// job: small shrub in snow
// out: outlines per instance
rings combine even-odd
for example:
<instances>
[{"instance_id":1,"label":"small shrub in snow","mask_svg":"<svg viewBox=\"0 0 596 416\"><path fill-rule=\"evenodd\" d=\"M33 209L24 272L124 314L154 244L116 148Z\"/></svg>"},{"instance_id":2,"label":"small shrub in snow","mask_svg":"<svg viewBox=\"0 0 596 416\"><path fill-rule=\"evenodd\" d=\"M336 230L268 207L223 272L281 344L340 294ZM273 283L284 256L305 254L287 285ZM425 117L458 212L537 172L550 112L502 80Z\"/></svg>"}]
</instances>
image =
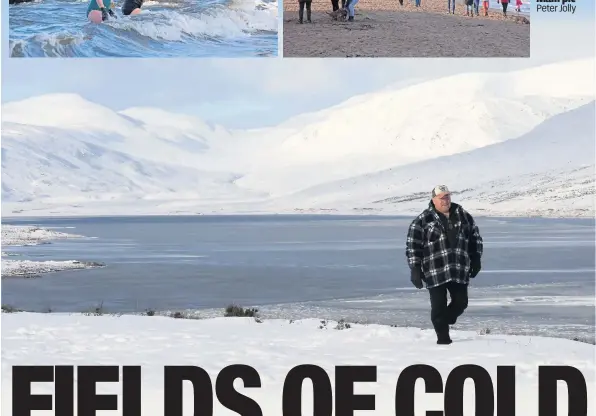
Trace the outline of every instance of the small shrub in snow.
<instances>
[{"instance_id":1,"label":"small shrub in snow","mask_svg":"<svg viewBox=\"0 0 596 416\"><path fill-rule=\"evenodd\" d=\"M490 329L488 328L484 328L479 331L479 335L487 335L491 333Z\"/></svg>"},{"instance_id":2,"label":"small shrub in snow","mask_svg":"<svg viewBox=\"0 0 596 416\"><path fill-rule=\"evenodd\" d=\"M258 317L258 309L254 308L246 309L240 306L231 304L225 310L224 317Z\"/></svg>"},{"instance_id":3,"label":"small shrub in snow","mask_svg":"<svg viewBox=\"0 0 596 416\"><path fill-rule=\"evenodd\" d=\"M351 328L351 325L343 319L341 319L337 324L335 328L336 330L340 330L347 329Z\"/></svg>"},{"instance_id":4,"label":"small shrub in snow","mask_svg":"<svg viewBox=\"0 0 596 416\"><path fill-rule=\"evenodd\" d=\"M198 316L187 312L175 311L176 312L171 312L168 316L172 318L179 319L197 319L195 320L202 319Z\"/></svg>"},{"instance_id":5,"label":"small shrub in snow","mask_svg":"<svg viewBox=\"0 0 596 416\"><path fill-rule=\"evenodd\" d=\"M351 328L351 324L347 322L343 319L340 319L337 323L337 325L333 328L337 330L342 330ZM318 329L327 329L329 321L326 319L324 319L320 321L321 325L319 325Z\"/></svg>"},{"instance_id":6,"label":"small shrub in snow","mask_svg":"<svg viewBox=\"0 0 596 416\"><path fill-rule=\"evenodd\" d=\"M147 316L155 316L155 310L150 309L146 309L144 314Z\"/></svg>"},{"instance_id":7,"label":"small shrub in snow","mask_svg":"<svg viewBox=\"0 0 596 416\"><path fill-rule=\"evenodd\" d=\"M103 316L105 313L105 311L103 307L103 303L102 301L99 305L92 309L85 312L84 315L89 316Z\"/></svg>"},{"instance_id":8,"label":"small shrub in snow","mask_svg":"<svg viewBox=\"0 0 596 416\"><path fill-rule=\"evenodd\" d=\"M6 305L5 304L1 305L1 311L4 313L8 313L23 312L23 310L18 309L10 305Z\"/></svg>"}]
</instances>

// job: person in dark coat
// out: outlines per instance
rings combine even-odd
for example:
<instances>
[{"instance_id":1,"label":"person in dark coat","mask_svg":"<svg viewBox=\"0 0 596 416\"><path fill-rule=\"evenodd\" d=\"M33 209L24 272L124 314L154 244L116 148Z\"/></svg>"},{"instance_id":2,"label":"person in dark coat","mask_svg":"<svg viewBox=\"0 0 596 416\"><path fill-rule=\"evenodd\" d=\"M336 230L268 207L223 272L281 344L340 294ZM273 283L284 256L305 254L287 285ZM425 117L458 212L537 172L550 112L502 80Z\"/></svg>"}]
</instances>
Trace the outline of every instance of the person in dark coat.
<instances>
[{"instance_id":1,"label":"person in dark coat","mask_svg":"<svg viewBox=\"0 0 596 416\"><path fill-rule=\"evenodd\" d=\"M509 2L509 0L498 0L498 4L499 2L502 6L503 14L506 18L507 14L507 10Z\"/></svg>"},{"instance_id":2,"label":"person in dark coat","mask_svg":"<svg viewBox=\"0 0 596 416\"><path fill-rule=\"evenodd\" d=\"M299 23L302 24L304 20L304 10L306 7L307 18L308 19L306 19L308 23L312 23L311 16L311 12L312 0L299 0Z\"/></svg>"},{"instance_id":3,"label":"person in dark coat","mask_svg":"<svg viewBox=\"0 0 596 416\"><path fill-rule=\"evenodd\" d=\"M451 201L451 193L446 185L439 185L432 190L429 206L411 222L407 233L406 244L406 257L411 273L411 282L417 289L422 289L425 284L430 296L431 310L431 321L437 335L437 344L452 344L449 332L450 328L464 312L468 305L468 291L469 279L477 276L481 269L481 259L483 252L483 240L473 217L460 205ZM447 292L449 292L451 302L447 305Z\"/></svg>"}]
</instances>

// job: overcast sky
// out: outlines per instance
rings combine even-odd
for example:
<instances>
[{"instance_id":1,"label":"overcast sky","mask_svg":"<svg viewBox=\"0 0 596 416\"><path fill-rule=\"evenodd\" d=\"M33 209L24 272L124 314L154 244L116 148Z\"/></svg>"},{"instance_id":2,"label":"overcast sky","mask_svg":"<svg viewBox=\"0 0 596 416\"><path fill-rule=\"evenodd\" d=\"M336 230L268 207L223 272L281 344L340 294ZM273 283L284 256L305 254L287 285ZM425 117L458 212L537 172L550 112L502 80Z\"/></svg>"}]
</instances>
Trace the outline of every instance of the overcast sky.
<instances>
[{"instance_id":1,"label":"overcast sky","mask_svg":"<svg viewBox=\"0 0 596 416\"><path fill-rule=\"evenodd\" d=\"M590 9L583 0L578 3L576 15L554 14L534 14L532 22L532 57L509 59L316 59L285 59L271 58L206 60L202 59L141 59L137 58L59 59L6 58L2 59L2 103L48 93L64 92L77 93L85 98L118 110L134 106L153 106L198 116L206 120L238 128L256 127L278 123L290 116L336 104L354 95L415 79L430 79L465 71L507 71L562 60L594 57L594 4ZM482 48L480 38L465 40L471 47L476 43ZM507 33L503 32L503 42L507 43ZM3 29L5 44L7 32Z\"/></svg>"}]
</instances>

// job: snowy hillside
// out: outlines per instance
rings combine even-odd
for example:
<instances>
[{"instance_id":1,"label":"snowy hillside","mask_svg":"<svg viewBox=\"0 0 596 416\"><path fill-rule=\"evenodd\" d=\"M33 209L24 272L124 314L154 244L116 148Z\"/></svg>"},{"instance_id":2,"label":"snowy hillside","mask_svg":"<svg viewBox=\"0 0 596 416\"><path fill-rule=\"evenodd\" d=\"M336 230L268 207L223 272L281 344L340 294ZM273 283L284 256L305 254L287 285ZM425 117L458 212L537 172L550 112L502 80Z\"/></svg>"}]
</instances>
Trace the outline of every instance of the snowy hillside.
<instances>
[{"instance_id":1,"label":"snowy hillside","mask_svg":"<svg viewBox=\"0 0 596 416\"><path fill-rule=\"evenodd\" d=\"M171 113L158 108L137 107L118 112L71 94L52 94L3 105L2 124L2 199L6 214L42 215L257 212L293 212L297 209L335 209L350 213L359 208L390 212L409 210L408 204L393 204L393 200L410 199L415 192L426 192L437 182L446 182L456 189L471 189L460 196L486 212L528 213L541 192L555 210L572 207L566 214L577 215L592 206L590 176L593 168L594 114L588 108L562 115L594 100L593 60L557 64L509 73L468 73L362 95L325 110L296 117L275 127L236 132L208 124L197 117ZM488 205L483 191L496 198L497 190L508 194L501 203ZM568 199L565 189L589 196ZM523 159L520 149L524 148L534 159ZM588 169L576 170L588 164Z\"/></svg>"},{"instance_id":2,"label":"snowy hillside","mask_svg":"<svg viewBox=\"0 0 596 416\"><path fill-rule=\"evenodd\" d=\"M174 162L178 165L195 168L205 152L210 148L209 140L217 141L228 137L229 133L221 127L212 128L197 120L192 123L181 123L181 116L172 114L159 110L159 115L150 109L132 109L128 111L117 112L103 106L90 102L75 94L50 94L5 104L2 109L2 129L3 139L18 138L18 141L30 137L32 131L37 132L36 144L43 145L38 139L48 134L58 137L69 136L76 142L83 142L99 146L107 150L118 152L159 163ZM61 147L43 147L42 151L58 155L63 151Z\"/></svg>"},{"instance_id":3,"label":"snowy hillside","mask_svg":"<svg viewBox=\"0 0 596 416\"><path fill-rule=\"evenodd\" d=\"M356 208L401 213L418 211L428 203L430 190L439 182L448 184L457 194L455 199L478 212L505 214L513 210L518 213L548 215L553 211L579 214L594 215L594 182L595 129L594 122L595 106L593 102L574 110L553 117L522 137L451 156L424 161L321 185L273 202L275 206L314 208L339 208L347 211Z\"/></svg>"},{"instance_id":4,"label":"snowy hillside","mask_svg":"<svg viewBox=\"0 0 596 416\"><path fill-rule=\"evenodd\" d=\"M398 89L389 89L355 97L339 105L302 119L305 125L279 140L279 144L263 153L252 171L236 183L241 186L269 191L274 194L285 194L303 189L326 181L340 179L435 157L455 154L521 136L552 116L585 104L594 99L594 63L590 61L579 61L508 73L469 73L451 76ZM298 121L293 119L279 127L298 126Z\"/></svg>"},{"instance_id":5,"label":"snowy hillside","mask_svg":"<svg viewBox=\"0 0 596 416\"><path fill-rule=\"evenodd\" d=\"M2 202L40 202L50 204L75 204L88 202L117 200L132 202L138 199L176 198L181 199L205 200L227 198L232 195L245 198L253 195L233 185L236 174L204 171L198 168L187 167L165 157L161 163L137 157L133 148L128 153L112 150L111 142L102 140L103 136L94 134L84 135L79 131L59 128L26 126L4 122L2 136Z\"/></svg>"}]
</instances>

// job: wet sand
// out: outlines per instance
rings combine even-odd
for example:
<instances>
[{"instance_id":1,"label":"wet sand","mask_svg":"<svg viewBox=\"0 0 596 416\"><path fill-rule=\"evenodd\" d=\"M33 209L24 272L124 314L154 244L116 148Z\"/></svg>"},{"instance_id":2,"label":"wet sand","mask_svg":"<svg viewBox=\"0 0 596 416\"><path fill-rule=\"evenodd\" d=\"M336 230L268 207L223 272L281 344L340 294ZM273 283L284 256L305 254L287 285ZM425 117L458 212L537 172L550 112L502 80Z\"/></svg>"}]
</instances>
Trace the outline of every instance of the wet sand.
<instances>
[{"instance_id":1,"label":"wet sand","mask_svg":"<svg viewBox=\"0 0 596 416\"><path fill-rule=\"evenodd\" d=\"M454 16L447 13L447 0L422 0L422 7L416 8L412 0L404 0L403 6L396 0L361 0L356 6L355 22L335 21L326 13L332 11L331 0L312 0L312 23L298 24L298 0L284 0L283 57L530 57L530 24L521 22L523 16L516 13L514 3L509 4L507 19L499 10L489 9L489 16L484 16L481 8L480 16L466 17L466 7L458 2Z\"/></svg>"}]
</instances>

